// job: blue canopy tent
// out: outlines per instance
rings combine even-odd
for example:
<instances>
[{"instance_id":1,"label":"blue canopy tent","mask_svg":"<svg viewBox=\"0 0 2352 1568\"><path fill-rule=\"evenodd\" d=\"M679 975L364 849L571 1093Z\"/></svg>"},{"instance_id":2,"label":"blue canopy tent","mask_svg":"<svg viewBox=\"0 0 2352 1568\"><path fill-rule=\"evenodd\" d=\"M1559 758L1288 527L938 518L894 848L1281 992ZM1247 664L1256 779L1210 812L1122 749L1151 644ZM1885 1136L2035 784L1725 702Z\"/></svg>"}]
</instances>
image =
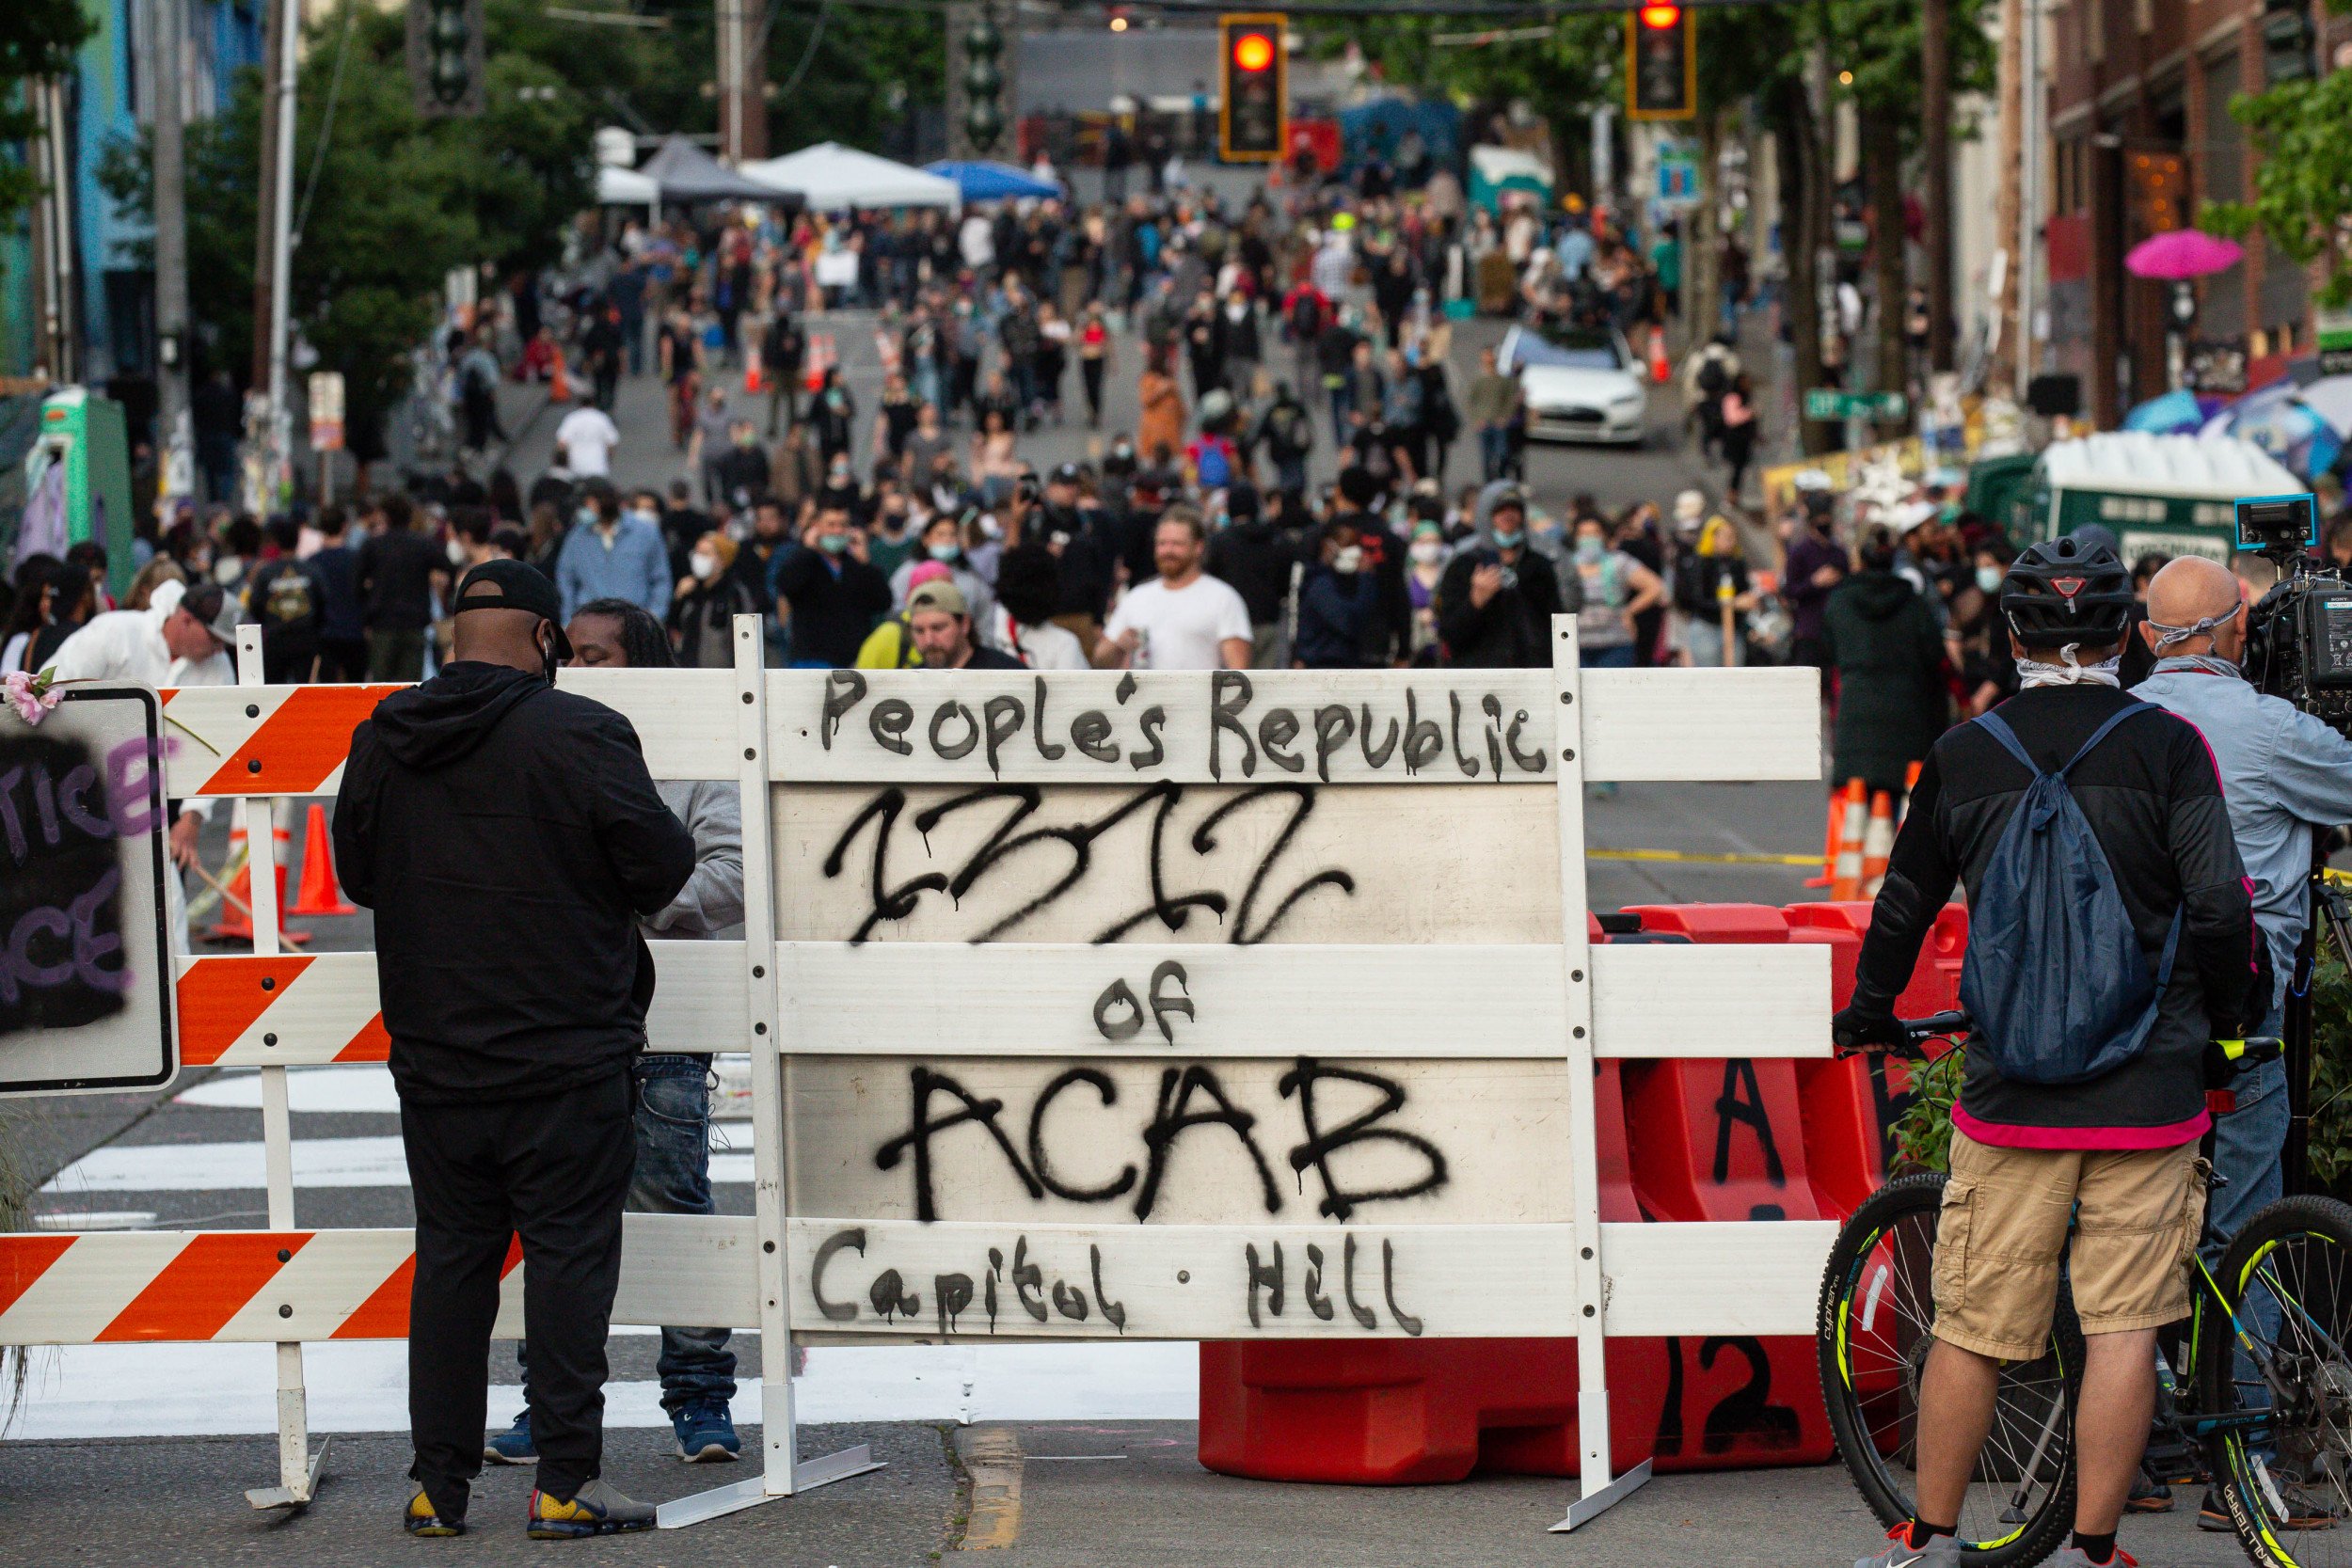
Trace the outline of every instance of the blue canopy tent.
<instances>
[{"instance_id":1,"label":"blue canopy tent","mask_svg":"<svg viewBox=\"0 0 2352 1568\"><path fill-rule=\"evenodd\" d=\"M1057 198L1065 194L1057 183L1041 180L1013 166L991 161L940 161L925 166L927 172L956 182L965 202L1037 198Z\"/></svg>"}]
</instances>

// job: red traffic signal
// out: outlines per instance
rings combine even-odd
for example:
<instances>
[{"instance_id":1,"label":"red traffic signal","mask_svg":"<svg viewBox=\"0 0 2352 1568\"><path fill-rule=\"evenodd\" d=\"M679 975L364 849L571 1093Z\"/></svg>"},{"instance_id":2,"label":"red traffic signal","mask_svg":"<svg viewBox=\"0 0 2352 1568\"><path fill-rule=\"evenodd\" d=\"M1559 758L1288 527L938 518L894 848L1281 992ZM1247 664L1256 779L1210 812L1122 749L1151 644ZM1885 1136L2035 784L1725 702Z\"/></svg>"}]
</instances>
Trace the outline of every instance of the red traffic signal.
<instances>
[{"instance_id":1,"label":"red traffic signal","mask_svg":"<svg viewBox=\"0 0 2352 1568\"><path fill-rule=\"evenodd\" d=\"M1277 162L1286 154L1288 100L1284 47L1286 17L1279 13L1224 15L1219 19L1223 46L1220 69L1219 151L1226 162Z\"/></svg>"},{"instance_id":2,"label":"red traffic signal","mask_svg":"<svg viewBox=\"0 0 2352 1568\"><path fill-rule=\"evenodd\" d=\"M1633 120L1682 119L1696 115L1695 15L1681 5L1661 2L1642 5L1628 16L1626 71L1627 116Z\"/></svg>"}]
</instances>

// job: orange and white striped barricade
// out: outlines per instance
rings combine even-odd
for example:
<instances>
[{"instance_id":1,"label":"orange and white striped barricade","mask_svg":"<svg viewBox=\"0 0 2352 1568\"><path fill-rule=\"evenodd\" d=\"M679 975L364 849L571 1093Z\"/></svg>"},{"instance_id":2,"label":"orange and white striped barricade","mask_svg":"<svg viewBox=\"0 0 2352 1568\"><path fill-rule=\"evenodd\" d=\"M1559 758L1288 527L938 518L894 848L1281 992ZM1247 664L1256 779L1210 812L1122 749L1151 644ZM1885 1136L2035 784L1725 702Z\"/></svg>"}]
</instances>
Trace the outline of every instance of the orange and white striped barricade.
<instances>
[{"instance_id":1,"label":"orange and white striped barricade","mask_svg":"<svg viewBox=\"0 0 2352 1568\"><path fill-rule=\"evenodd\" d=\"M1829 949L1817 944L1595 945L1585 920L1583 785L1589 781L1817 778L1819 694L1807 670L1581 670L1572 616L1558 618L1549 670L937 673L762 670L759 621L739 617L733 671L565 671L562 681L630 718L657 778L736 778L743 792L744 942L653 944L663 977L646 1025L653 1049L752 1053L755 1212L747 1220L630 1216L618 1321L755 1324L764 1336L762 1474L661 1508L664 1526L688 1523L871 1468L864 1451L799 1460L788 1371L795 1341L1548 1336L1579 1340L1581 1488L1559 1529L1586 1521L1647 1478L1612 1475L1605 1337L1808 1334L1833 1224L1601 1225L1595 1077L1601 1059L1828 1054ZM151 1337L300 1338L396 1332L405 1234L299 1230L282 1153L272 1151L272 1226L249 1236L124 1234L0 1241L0 1343ZM187 960L178 990L190 1064L376 1060L386 1052L369 955L257 955ZM342 745L278 714L358 698L224 689L176 693L169 710L207 741L171 755L175 795L220 781L293 793L328 787ZM269 1136L285 1145L282 1081Z\"/></svg>"}]
</instances>

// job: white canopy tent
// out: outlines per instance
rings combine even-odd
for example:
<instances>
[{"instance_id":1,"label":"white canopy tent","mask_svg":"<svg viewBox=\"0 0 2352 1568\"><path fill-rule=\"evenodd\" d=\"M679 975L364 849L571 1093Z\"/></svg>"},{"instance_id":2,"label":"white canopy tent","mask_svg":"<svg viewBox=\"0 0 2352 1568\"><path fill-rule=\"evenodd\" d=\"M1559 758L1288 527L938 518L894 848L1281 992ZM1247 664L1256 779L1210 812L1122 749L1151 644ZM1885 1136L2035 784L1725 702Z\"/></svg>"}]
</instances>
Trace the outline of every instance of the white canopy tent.
<instances>
[{"instance_id":1,"label":"white canopy tent","mask_svg":"<svg viewBox=\"0 0 2352 1568\"><path fill-rule=\"evenodd\" d=\"M658 181L636 170L611 166L600 166L597 170L596 185L598 205L654 206L660 199L660 187Z\"/></svg>"},{"instance_id":2,"label":"white canopy tent","mask_svg":"<svg viewBox=\"0 0 2352 1568\"><path fill-rule=\"evenodd\" d=\"M739 172L749 179L803 195L809 210L831 211L921 206L953 208L961 204L961 192L954 181L833 142L825 142L782 157L741 165Z\"/></svg>"}]
</instances>

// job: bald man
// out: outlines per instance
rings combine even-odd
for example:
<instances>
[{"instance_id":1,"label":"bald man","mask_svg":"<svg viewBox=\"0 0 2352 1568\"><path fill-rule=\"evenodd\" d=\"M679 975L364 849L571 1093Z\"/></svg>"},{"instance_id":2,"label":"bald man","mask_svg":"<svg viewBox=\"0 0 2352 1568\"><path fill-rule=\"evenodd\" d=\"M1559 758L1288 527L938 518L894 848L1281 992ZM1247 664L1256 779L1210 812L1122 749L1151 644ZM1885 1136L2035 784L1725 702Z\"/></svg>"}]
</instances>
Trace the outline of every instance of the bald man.
<instances>
[{"instance_id":1,"label":"bald man","mask_svg":"<svg viewBox=\"0 0 2352 1568\"><path fill-rule=\"evenodd\" d=\"M2352 742L2283 700L2258 692L2239 671L2249 620L2238 579L2218 562L2193 556L2172 561L2151 580L2143 636L2157 660L2134 694L2176 712L2199 727L2215 754L2236 843L2253 889L2254 912L2275 975L2264 1034L2281 1033L2281 999L2308 919L2306 883L2312 865L2314 831L2352 820ZM2230 1181L2211 1197L2215 1227L2225 1236L2281 1192L2280 1155L2288 1121L2283 1064L2273 1062L2239 1080L2236 1111L2217 1121L2216 1165Z\"/></svg>"},{"instance_id":2,"label":"bald man","mask_svg":"<svg viewBox=\"0 0 2352 1568\"><path fill-rule=\"evenodd\" d=\"M404 1519L412 1535L463 1534L471 1481L483 1463L487 1348L510 1236L520 1238L531 1363L527 1395L539 1467L526 1524L533 1539L652 1528L655 1513L600 1481L605 1344L621 1259L621 1213L636 1157L630 1066L642 1049L655 974L636 922L666 908L696 869L693 839L656 791L630 723L609 707L551 684L569 652L555 585L526 562L500 559L472 567L455 594L455 657L431 680L387 697L355 731L335 818L337 863L352 898L374 911L379 991L416 1212L416 1259L409 1317L409 1396L417 1490Z\"/></svg>"}]
</instances>

